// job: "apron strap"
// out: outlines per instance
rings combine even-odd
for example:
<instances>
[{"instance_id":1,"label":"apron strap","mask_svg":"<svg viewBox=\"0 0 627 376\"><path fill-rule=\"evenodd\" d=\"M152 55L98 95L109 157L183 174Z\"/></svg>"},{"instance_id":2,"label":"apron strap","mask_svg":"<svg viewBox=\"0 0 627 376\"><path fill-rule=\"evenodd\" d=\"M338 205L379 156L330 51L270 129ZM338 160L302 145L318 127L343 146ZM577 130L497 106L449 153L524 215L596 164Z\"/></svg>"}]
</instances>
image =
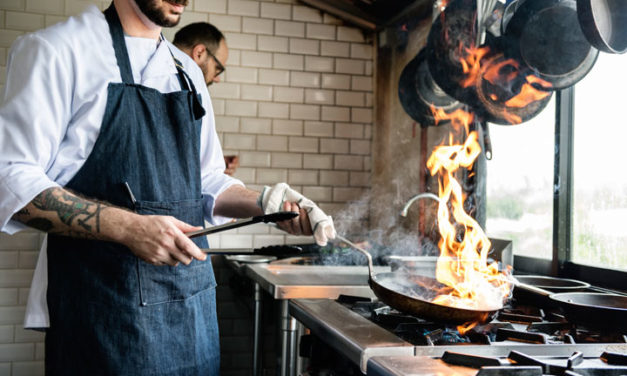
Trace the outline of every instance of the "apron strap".
<instances>
[{"instance_id":1,"label":"apron strap","mask_svg":"<svg viewBox=\"0 0 627 376\"><path fill-rule=\"evenodd\" d=\"M206 112L202 106L200 102L200 96L197 92L193 83L191 79L185 71L182 64L179 60L175 58L171 50L170 49L170 53L175 64L176 68L178 72L178 79L180 83L182 90L187 90L193 93L193 109L194 118L197 120L203 117ZM162 42L166 39L161 34Z\"/></svg>"},{"instance_id":2,"label":"apron strap","mask_svg":"<svg viewBox=\"0 0 627 376\"><path fill-rule=\"evenodd\" d=\"M109 29L112 37L114 50L121 76L123 82L130 84L134 83L130 62L125 43L123 29L118 15L113 2L111 4L104 12L105 17L109 25Z\"/></svg>"}]
</instances>

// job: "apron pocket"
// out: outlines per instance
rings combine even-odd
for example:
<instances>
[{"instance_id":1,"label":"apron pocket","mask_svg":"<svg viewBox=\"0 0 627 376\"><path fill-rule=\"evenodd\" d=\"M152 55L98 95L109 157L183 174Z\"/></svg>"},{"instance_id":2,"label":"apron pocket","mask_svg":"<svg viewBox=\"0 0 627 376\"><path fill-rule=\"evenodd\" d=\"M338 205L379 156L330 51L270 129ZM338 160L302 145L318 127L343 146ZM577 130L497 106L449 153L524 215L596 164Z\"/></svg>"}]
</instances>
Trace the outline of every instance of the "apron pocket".
<instances>
[{"instance_id":1,"label":"apron pocket","mask_svg":"<svg viewBox=\"0 0 627 376\"><path fill-rule=\"evenodd\" d=\"M139 283L141 304L143 306L184 300L208 289L215 288L216 284L212 266L209 258L205 261L194 260L188 265L180 264L176 267L168 266L155 266L141 260L137 259L137 268ZM193 225L203 224L202 205L202 199L162 202L136 201L136 211L141 214L158 215L169 215ZM200 247L207 247L206 238L200 237L196 244Z\"/></svg>"}]
</instances>

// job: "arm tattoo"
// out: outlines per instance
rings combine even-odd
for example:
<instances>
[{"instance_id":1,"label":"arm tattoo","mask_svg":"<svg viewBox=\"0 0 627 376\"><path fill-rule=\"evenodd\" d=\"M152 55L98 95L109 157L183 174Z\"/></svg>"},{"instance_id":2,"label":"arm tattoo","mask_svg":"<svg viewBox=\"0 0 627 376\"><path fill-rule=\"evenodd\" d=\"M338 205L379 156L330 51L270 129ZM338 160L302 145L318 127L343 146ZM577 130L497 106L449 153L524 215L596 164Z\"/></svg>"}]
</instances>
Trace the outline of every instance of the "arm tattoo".
<instances>
[{"instance_id":1,"label":"arm tattoo","mask_svg":"<svg viewBox=\"0 0 627 376\"><path fill-rule=\"evenodd\" d=\"M25 224L43 231L67 235L82 237L91 237L100 232L100 217L102 212L107 206L95 201L86 199L60 188L52 188L44 191L34 198L29 205L15 214L13 218Z\"/></svg>"}]
</instances>

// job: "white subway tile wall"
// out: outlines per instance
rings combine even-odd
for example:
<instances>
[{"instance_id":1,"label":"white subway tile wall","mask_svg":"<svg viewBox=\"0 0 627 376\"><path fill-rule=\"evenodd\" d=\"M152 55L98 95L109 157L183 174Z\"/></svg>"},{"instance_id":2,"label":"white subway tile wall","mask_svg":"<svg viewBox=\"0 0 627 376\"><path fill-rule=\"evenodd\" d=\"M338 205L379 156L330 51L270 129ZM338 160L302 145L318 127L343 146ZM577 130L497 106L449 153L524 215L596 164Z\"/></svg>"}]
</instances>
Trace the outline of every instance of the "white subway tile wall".
<instances>
[{"instance_id":1,"label":"white subway tile wall","mask_svg":"<svg viewBox=\"0 0 627 376\"><path fill-rule=\"evenodd\" d=\"M368 191L370 184L374 47L370 36L336 18L294 0L191 0L179 26L198 21L209 21L225 33L230 52L222 82L209 87L216 116L216 126L225 154L238 154L240 165L234 174L250 188L260 190L265 185L286 182L316 202L332 216ZM37 231L27 231L11 236L0 233L0 376L43 375L44 346L42 333L22 329L26 300L42 237ZM56 0L1 0L0 8L0 90L4 84L8 51L14 40L22 34L52 25L80 12L90 3L105 9L110 1ZM284 243L293 244L311 242L311 237L289 236L267 225L254 225L223 234L213 234L209 239L212 247L232 248L255 247ZM164 30L165 36L171 40L178 27Z\"/></svg>"}]
</instances>

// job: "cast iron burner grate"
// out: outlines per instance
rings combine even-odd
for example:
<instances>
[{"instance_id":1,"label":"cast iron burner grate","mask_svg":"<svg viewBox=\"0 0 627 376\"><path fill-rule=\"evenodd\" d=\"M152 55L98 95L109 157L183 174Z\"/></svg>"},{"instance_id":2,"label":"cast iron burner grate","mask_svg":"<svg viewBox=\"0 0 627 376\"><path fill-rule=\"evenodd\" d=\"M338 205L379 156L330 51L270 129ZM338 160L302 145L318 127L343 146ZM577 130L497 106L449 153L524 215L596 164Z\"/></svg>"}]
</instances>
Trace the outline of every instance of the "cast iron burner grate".
<instances>
[{"instance_id":1,"label":"cast iron burner grate","mask_svg":"<svg viewBox=\"0 0 627 376\"><path fill-rule=\"evenodd\" d=\"M454 325L448 325L427 321L417 317L399 312L380 301L358 297L340 296L338 302L367 319L393 333L400 338L416 346L435 346L481 344L487 345L508 342L531 344L572 344L595 343L612 343L623 344L627 343L627 335L619 333L588 328L569 323L563 316L558 313L544 310L534 306L521 305L513 301L499 312L496 319L489 323L482 325L478 325L462 335Z\"/></svg>"},{"instance_id":2,"label":"cast iron burner grate","mask_svg":"<svg viewBox=\"0 0 627 376\"><path fill-rule=\"evenodd\" d=\"M554 375L559 376L617 376L627 374L627 355L611 353L605 353L598 359L585 359L582 352L575 352L569 357L565 359L545 359L541 357L534 357L518 351L511 351L506 359L473 355L462 353L446 351L441 358L443 362L453 365L469 367L479 369L476 376L505 376L509 375L540 376Z\"/></svg>"}]
</instances>

